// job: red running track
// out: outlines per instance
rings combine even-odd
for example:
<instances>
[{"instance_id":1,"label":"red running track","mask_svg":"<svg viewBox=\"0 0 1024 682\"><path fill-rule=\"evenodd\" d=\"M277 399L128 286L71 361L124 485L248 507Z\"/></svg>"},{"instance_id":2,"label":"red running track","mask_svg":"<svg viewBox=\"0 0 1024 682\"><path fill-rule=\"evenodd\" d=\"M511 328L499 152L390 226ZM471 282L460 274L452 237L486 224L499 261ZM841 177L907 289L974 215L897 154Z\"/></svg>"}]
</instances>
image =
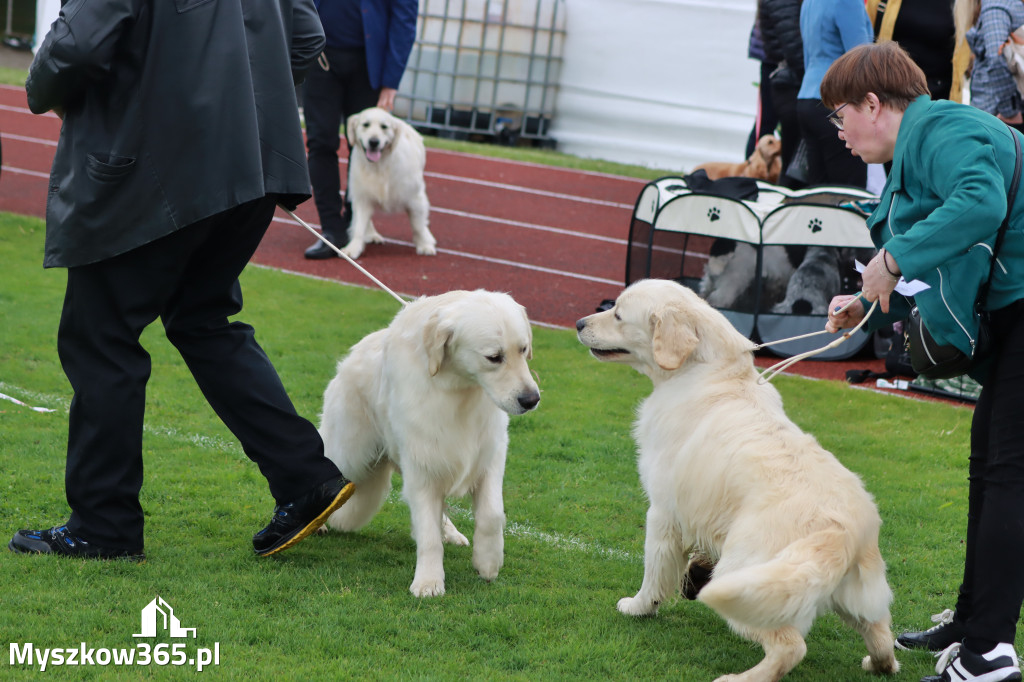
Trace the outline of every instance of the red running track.
<instances>
[{"instance_id":1,"label":"red running track","mask_svg":"<svg viewBox=\"0 0 1024 682\"><path fill-rule=\"evenodd\" d=\"M646 182L642 180L428 149L426 168L427 193L431 203L431 229L438 241L437 257L417 256L411 243L411 232L405 215L375 215L375 224L388 243L368 246L359 263L392 290L410 296L431 295L455 289L483 288L508 292L527 308L531 321L548 326L572 328L578 318L591 313L603 299L613 298L622 290L627 235L634 202ZM44 217L48 174L60 129L60 120L52 114L40 116L30 114L22 87L0 86L0 133L3 139L3 169L0 181L0 210ZM344 260L308 261L301 254L316 238L280 211L253 260L259 264L366 287L376 286ZM849 363L803 361L790 369L803 375L842 380ZM319 226L312 200L300 206L297 213L305 222ZM852 362L858 367L882 371L882 361L858 358ZM768 366L778 358L758 357L758 365Z\"/></svg>"},{"instance_id":2,"label":"red running track","mask_svg":"<svg viewBox=\"0 0 1024 682\"><path fill-rule=\"evenodd\" d=\"M437 294L454 289L483 288L506 291L524 305L533 321L547 325L570 328L580 316L589 314L602 299L613 298L621 289L624 273L625 245L633 204L644 183L636 179L588 173L428 149L426 183L431 205L431 229L438 241L437 257L417 256L411 244L411 232L405 215L377 215L374 222L389 243L368 246L359 263L394 291L412 296ZM61 122L52 114L38 116L30 114L22 88L0 86L0 128L3 138L3 171L0 186L0 210L43 217L48 177ZM345 260L307 261L301 254L316 238L280 211L253 260L261 264L362 286L375 286ZM298 216L318 228L318 220L311 200L298 209Z\"/></svg>"}]
</instances>

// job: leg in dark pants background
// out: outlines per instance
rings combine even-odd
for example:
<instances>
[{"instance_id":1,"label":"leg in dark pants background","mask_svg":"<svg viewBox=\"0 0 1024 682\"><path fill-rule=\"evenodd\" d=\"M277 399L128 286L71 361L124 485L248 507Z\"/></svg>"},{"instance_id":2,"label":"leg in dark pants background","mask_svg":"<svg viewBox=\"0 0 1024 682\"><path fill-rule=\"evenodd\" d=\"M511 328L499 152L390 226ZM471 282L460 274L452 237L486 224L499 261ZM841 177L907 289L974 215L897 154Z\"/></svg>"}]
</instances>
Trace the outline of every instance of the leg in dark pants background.
<instances>
[{"instance_id":1,"label":"leg in dark pants background","mask_svg":"<svg viewBox=\"0 0 1024 682\"><path fill-rule=\"evenodd\" d=\"M1020 406L1024 401L1024 302L1018 302L993 314L993 336L999 341L994 362L976 406L972 424L968 521L964 578L956 608L956 618L965 622L967 637L965 642L972 651L988 651L999 643L1013 643L1024 594L1024 511L1021 506L1024 495L1024 424L1020 417Z\"/></svg>"},{"instance_id":2,"label":"leg in dark pants background","mask_svg":"<svg viewBox=\"0 0 1024 682\"><path fill-rule=\"evenodd\" d=\"M342 50L327 48L321 61L310 68L303 86L303 112L306 124L307 136L308 163L315 204L324 236L337 246L343 246L347 241L346 233L351 207L343 207L338 153L344 133L344 126L349 116L377 104L379 91L370 85L364 49ZM348 210L348 215L343 219L343 211Z\"/></svg>"},{"instance_id":3,"label":"leg in dark pants background","mask_svg":"<svg viewBox=\"0 0 1024 682\"><path fill-rule=\"evenodd\" d=\"M323 456L323 445L314 425L297 414L271 362L255 340L251 326L227 320L242 309L242 297L238 277L258 245L272 217L276 200L270 196L232 209L109 260L68 270L67 290L58 336L60 360L75 392L70 412L66 488L72 513L68 529L87 540L110 548L141 548L143 544L143 514L138 498L143 476L142 439L146 384L150 374L150 358L138 340L147 325L161 316L168 337L178 349L212 407L267 477L272 495L280 503L305 494L310 488L339 474L335 465Z\"/></svg>"},{"instance_id":4,"label":"leg in dark pants background","mask_svg":"<svg viewBox=\"0 0 1024 682\"><path fill-rule=\"evenodd\" d=\"M827 119L828 111L819 100L801 99L796 101L801 134L807 147L808 157L808 185L826 184L831 185L844 185L865 188L867 180L867 166L861 159L852 155L838 135L838 131Z\"/></svg>"}]
</instances>

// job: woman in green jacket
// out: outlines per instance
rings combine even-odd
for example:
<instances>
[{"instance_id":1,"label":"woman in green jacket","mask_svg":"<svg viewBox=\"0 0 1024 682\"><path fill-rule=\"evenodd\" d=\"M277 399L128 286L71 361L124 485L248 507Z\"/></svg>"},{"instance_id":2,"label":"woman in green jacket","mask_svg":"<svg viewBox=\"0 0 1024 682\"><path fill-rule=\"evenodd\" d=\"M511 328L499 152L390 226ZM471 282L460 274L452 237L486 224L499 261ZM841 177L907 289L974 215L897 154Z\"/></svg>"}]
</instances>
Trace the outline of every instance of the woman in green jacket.
<instances>
[{"instance_id":1,"label":"woman in green jacket","mask_svg":"<svg viewBox=\"0 0 1024 682\"><path fill-rule=\"evenodd\" d=\"M906 317L910 303L893 291L900 276L929 285L914 298L929 332L941 343L951 343L967 353L974 353L978 327L972 312L980 285L988 277L994 240L1007 212L1007 196L1017 157L1012 136L1019 134L991 115L958 103L930 100L924 74L898 45L892 42L855 47L834 63L822 82L822 101L834 110L829 116L849 150L868 163L893 163L878 206L867 221L878 252L863 271L862 304L837 313L853 297L835 296L826 328L832 332L857 325L866 313L866 306L877 300L883 314L871 317L874 326ZM1024 594L1024 420L1020 419L1020 405L1024 403L1024 188L1010 210L1010 222L998 258L985 308L991 311L993 344L989 357L971 374L984 385L972 419L965 571L953 617L929 630L900 636L902 646L949 651L940 659L939 676L925 680L1022 680L1013 644Z\"/></svg>"}]
</instances>

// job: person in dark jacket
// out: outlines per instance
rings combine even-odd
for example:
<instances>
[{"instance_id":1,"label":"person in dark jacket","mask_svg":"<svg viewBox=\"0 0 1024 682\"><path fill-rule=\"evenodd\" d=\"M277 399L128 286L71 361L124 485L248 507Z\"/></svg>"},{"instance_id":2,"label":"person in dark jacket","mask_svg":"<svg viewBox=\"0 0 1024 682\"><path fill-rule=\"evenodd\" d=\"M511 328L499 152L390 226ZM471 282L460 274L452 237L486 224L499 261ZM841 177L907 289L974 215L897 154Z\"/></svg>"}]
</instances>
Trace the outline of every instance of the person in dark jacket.
<instances>
[{"instance_id":1,"label":"person in dark jacket","mask_svg":"<svg viewBox=\"0 0 1024 682\"><path fill-rule=\"evenodd\" d=\"M43 41L30 68L26 88L31 111L56 111L64 120L51 172L47 204L44 267L67 267L67 287L57 338L59 358L74 392L70 410L65 485L71 513L68 522L45 530L19 530L8 544L10 550L89 558L144 558L143 517L139 494L143 479L142 434L150 359L139 339L144 329L158 317L211 405L262 472L277 503L271 522L252 539L255 553L269 556L309 535L352 494L353 486L323 454L323 443L314 425L297 414L274 368L248 325L228 319L242 310L239 276L267 230L278 202L292 208L310 195L294 86L322 48L325 39L312 0L180 0L152 3L129 0L68 0Z\"/></svg>"},{"instance_id":2,"label":"person in dark jacket","mask_svg":"<svg viewBox=\"0 0 1024 682\"><path fill-rule=\"evenodd\" d=\"M392 112L395 97L415 39L418 0L317 0L316 4L326 35L326 48L311 69L303 86L303 111L306 124L309 169L314 197L323 236L336 246L345 245L352 212L350 201L342 200L338 152L344 134L339 132L350 116L374 105ZM336 252L318 239L304 254L308 259L327 259L337 257Z\"/></svg>"},{"instance_id":3,"label":"person in dark jacket","mask_svg":"<svg viewBox=\"0 0 1024 682\"><path fill-rule=\"evenodd\" d=\"M797 108L797 95L801 86L804 71L803 46L800 30L800 11L802 0L759 0L758 5L759 22L767 60L777 65L769 77L771 96L780 125L782 172L777 184L796 189L804 185L801 181L786 175L786 170L790 168L801 139L801 133Z\"/></svg>"},{"instance_id":4,"label":"person in dark jacket","mask_svg":"<svg viewBox=\"0 0 1024 682\"><path fill-rule=\"evenodd\" d=\"M765 52L759 22L755 20L748 42L748 57L758 61L760 65L760 78L758 86L758 105L754 123L750 132L745 150L745 158L749 158L754 153L757 142L765 135L774 134L778 126L779 122L772 99L769 76L777 67L777 63L769 60Z\"/></svg>"},{"instance_id":5,"label":"person in dark jacket","mask_svg":"<svg viewBox=\"0 0 1024 682\"><path fill-rule=\"evenodd\" d=\"M956 38L952 2L935 2L931 0L902 0L898 2L885 2L881 0L867 0L868 15L872 22L877 42L892 40L900 44L925 74L930 95L934 99L950 99L961 102L960 84L953 93L956 71L955 64L967 65L955 51Z\"/></svg>"}]
</instances>

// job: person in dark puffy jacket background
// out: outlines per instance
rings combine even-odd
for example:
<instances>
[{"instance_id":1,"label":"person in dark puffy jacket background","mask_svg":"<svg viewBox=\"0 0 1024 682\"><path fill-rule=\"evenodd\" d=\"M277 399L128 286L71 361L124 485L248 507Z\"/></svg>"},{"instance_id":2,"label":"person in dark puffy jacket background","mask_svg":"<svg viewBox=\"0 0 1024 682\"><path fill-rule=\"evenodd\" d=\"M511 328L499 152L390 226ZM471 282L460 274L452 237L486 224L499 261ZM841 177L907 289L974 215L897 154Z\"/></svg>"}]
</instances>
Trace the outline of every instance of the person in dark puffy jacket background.
<instances>
[{"instance_id":1,"label":"person in dark puffy jacket background","mask_svg":"<svg viewBox=\"0 0 1024 682\"><path fill-rule=\"evenodd\" d=\"M782 145L782 173L777 184L796 189L802 186L804 182L786 175L800 144L801 134L797 108L797 98L804 72L803 45L800 30L800 11L802 0L758 0L758 16L766 60L777 65L769 76L771 96L779 122Z\"/></svg>"}]
</instances>

